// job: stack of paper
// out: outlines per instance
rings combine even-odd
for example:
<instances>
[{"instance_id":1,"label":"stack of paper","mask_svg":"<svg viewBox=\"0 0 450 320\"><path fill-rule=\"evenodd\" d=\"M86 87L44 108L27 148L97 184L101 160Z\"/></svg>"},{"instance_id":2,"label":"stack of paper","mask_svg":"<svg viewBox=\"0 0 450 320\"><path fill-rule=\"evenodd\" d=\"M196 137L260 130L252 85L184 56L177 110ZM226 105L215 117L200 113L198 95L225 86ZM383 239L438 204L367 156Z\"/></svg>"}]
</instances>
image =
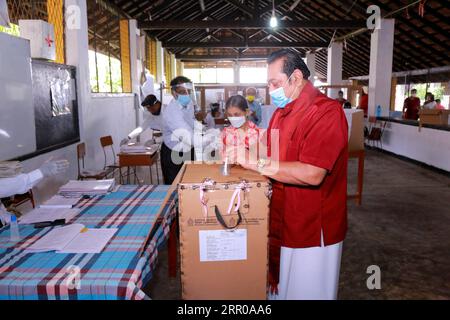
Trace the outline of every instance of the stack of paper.
<instances>
[{"instance_id":1,"label":"stack of paper","mask_svg":"<svg viewBox=\"0 0 450 320\"><path fill-rule=\"evenodd\" d=\"M113 190L115 183L115 179L108 179L104 180L84 180L86 181L71 180L60 188L58 193L63 196L68 197L80 197L84 195L92 196L99 195L103 195Z\"/></svg>"},{"instance_id":2,"label":"stack of paper","mask_svg":"<svg viewBox=\"0 0 450 320\"><path fill-rule=\"evenodd\" d=\"M144 153L148 152L153 153L156 151L155 148L144 146L146 145L131 144L127 144L129 145L122 145L121 148L121 152L124 153L128 153L132 154L137 153Z\"/></svg>"},{"instance_id":3,"label":"stack of paper","mask_svg":"<svg viewBox=\"0 0 450 320\"><path fill-rule=\"evenodd\" d=\"M54 196L42 204L41 203L40 208L72 208L78 203L81 198L82 197L66 197L59 195L54 195Z\"/></svg>"},{"instance_id":4,"label":"stack of paper","mask_svg":"<svg viewBox=\"0 0 450 320\"><path fill-rule=\"evenodd\" d=\"M49 208L37 208L23 215L19 220L19 224L32 224L42 222L52 221L60 219L65 219L66 223L79 214L80 210L78 209L71 209Z\"/></svg>"},{"instance_id":5,"label":"stack of paper","mask_svg":"<svg viewBox=\"0 0 450 320\"><path fill-rule=\"evenodd\" d=\"M83 224L72 224L61 227L56 227L40 239L27 248L27 252L36 252L55 251L58 253L100 253L116 232L117 232L118 228L91 229L87 229Z\"/></svg>"},{"instance_id":6,"label":"stack of paper","mask_svg":"<svg viewBox=\"0 0 450 320\"><path fill-rule=\"evenodd\" d=\"M13 177L21 173L22 171L22 167L19 161L0 161L0 178L6 178Z\"/></svg>"}]
</instances>

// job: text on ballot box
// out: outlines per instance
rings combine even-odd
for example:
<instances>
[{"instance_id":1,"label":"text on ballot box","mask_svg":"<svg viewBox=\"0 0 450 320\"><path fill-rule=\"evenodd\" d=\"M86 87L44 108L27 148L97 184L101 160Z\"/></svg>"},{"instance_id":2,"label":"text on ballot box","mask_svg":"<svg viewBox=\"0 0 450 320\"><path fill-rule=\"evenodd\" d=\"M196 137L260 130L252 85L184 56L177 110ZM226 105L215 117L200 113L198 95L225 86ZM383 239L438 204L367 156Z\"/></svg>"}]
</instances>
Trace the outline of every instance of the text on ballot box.
<instances>
[{"instance_id":1,"label":"text on ballot box","mask_svg":"<svg viewBox=\"0 0 450 320\"><path fill-rule=\"evenodd\" d=\"M199 231L200 261L204 262L213 261L222 261L245 260L247 259L247 229L240 229L232 231L218 230L203 230Z\"/></svg>"}]
</instances>

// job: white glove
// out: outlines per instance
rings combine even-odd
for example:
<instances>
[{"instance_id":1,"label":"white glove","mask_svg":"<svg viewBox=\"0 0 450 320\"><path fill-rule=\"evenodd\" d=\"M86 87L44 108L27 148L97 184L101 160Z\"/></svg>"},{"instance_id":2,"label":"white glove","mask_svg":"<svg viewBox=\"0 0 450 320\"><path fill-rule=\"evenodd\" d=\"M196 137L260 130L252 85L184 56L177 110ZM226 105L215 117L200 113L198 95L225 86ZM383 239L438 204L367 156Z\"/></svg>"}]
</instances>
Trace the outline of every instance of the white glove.
<instances>
[{"instance_id":1,"label":"white glove","mask_svg":"<svg viewBox=\"0 0 450 320\"><path fill-rule=\"evenodd\" d=\"M44 163L39 169L45 177L49 177L55 175L65 172L69 166L69 162L66 160L56 160L54 161L49 161Z\"/></svg>"},{"instance_id":2,"label":"white glove","mask_svg":"<svg viewBox=\"0 0 450 320\"><path fill-rule=\"evenodd\" d=\"M11 214L8 212L6 210L2 203L0 203L0 221L4 226L10 223Z\"/></svg>"},{"instance_id":3,"label":"white glove","mask_svg":"<svg viewBox=\"0 0 450 320\"><path fill-rule=\"evenodd\" d=\"M128 138L129 137L125 138L120 142L120 146L128 144L128 142L131 140Z\"/></svg>"}]
</instances>

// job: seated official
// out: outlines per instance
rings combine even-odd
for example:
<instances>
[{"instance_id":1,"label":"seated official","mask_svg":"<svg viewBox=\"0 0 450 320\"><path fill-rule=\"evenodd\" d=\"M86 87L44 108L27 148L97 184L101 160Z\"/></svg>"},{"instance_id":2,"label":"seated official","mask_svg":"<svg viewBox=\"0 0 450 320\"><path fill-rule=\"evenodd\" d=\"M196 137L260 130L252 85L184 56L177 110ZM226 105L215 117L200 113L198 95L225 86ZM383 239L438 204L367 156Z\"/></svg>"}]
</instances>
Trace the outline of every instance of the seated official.
<instances>
[{"instance_id":1,"label":"seated official","mask_svg":"<svg viewBox=\"0 0 450 320\"><path fill-rule=\"evenodd\" d=\"M69 162L66 160L56 160L54 161L49 161L44 163L40 168L25 174L20 174L16 176L5 178L0 178L0 198L9 197L18 194L23 194L27 192L40 182L43 178L53 176L65 172L69 166ZM0 227L10 222L10 213L9 215L0 201Z\"/></svg>"},{"instance_id":2,"label":"seated official","mask_svg":"<svg viewBox=\"0 0 450 320\"><path fill-rule=\"evenodd\" d=\"M219 109L214 109L216 108L212 109L211 110L206 116L204 120L206 129L214 129L216 128L215 119L219 117L220 113Z\"/></svg>"}]
</instances>

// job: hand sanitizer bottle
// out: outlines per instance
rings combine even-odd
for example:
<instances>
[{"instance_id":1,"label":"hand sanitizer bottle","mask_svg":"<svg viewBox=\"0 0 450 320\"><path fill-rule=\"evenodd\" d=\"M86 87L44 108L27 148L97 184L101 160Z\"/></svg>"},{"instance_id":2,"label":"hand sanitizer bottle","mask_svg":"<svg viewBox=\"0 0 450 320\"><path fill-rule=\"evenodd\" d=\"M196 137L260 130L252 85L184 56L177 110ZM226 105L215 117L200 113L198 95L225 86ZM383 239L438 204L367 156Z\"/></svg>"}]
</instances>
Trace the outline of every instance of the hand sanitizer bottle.
<instances>
[{"instance_id":1,"label":"hand sanitizer bottle","mask_svg":"<svg viewBox=\"0 0 450 320\"><path fill-rule=\"evenodd\" d=\"M10 241L15 242L19 241L20 239L19 227L18 225L17 218L15 215L11 215L10 224Z\"/></svg>"},{"instance_id":2,"label":"hand sanitizer bottle","mask_svg":"<svg viewBox=\"0 0 450 320\"><path fill-rule=\"evenodd\" d=\"M382 108L379 104L376 109L376 117L378 118L382 116Z\"/></svg>"}]
</instances>

